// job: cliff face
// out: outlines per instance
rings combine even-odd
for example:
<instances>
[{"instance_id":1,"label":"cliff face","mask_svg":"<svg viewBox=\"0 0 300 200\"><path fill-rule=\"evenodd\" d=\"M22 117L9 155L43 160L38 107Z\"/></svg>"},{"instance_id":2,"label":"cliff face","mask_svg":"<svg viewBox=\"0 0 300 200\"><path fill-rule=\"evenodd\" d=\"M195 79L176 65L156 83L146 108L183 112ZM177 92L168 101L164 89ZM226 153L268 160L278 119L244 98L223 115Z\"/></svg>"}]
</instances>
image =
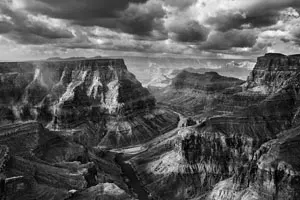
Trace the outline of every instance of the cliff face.
<instances>
[{"instance_id":1,"label":"cliff face","mask_svg":"<svg viewBox=\"0 0 300 200\"><path fill-rule=\"evenodd\" d=\"M172 84L171 87L175 89L190 89L201 90L209 92L219 91L224 89L227 88L239 85L244 82L243 81L236 78L234 78L222 76L215 72L207 72L203 74L192 73L185 70L180 73L172 80Z\"/></svg>"},{"instance_id":2,"label":"cliff face","mask_svg":"<svg viewBox=\"0 0 300 200\"><path fill-rule=\"evenodd\" d=\"M217 184L207 198L210 200L216 200L223 199L228 200L235 199L264 199L268 200L275 199L299 199L300 195L299 184L300 186L299 175L299 160L297 156L299 152L299 126L297 127L281 133L278 137L263 144L255 153L252 160L231 178L224 180Z\"/></svg>"},{"instance_id":3,"label":"cliff face","mask_svg":"<svg viewBox=\"0 0 300 200\"><path fill-rule=\"evenodd\" d=\"M25 179L28 199L94 199L135 199L121 176L122 172L115 162L115 151L129 152L130 161L147 192L157 199L245 200L264 199L269 200L300 199L300 169L298 155L300 151L299 141L300 121L300 74L298 56L286 56L279 54L268 54L260 58L246 82L233 78L224 77L214 73L196 74L184 71L172 80L172 85L154 92L160 102L165 101L169 102L166 106L191 114L191 118L179 117L168 109L156 108L154 99L128 71L122 60L86 60L25 63L2 63L1 83L0 88L5 94L1 99L0 152L0 169L8 184L11 179ZM103 146L111 148L129 146L135 144L141 144L133 148L117 149L113 151L103 150ZM21 192L17 194L18 200L25 196ZM150 141L150 139L167 132L169 133ZM178 117L180 122L177 128Z\"/></svg>"},{"instance_id":4,"label":"cliff face","mask_svg":"<svg viewBox=\"0 0 300 200\"><path fill-rule=\"evenodd\" d=\"M117 191L125 198L129 199L133 199L126 185L123 181L121 175L121 171L114 162L113 155L108 156L106 152L91 148L77 143L63 136L61 132L51 131L44 128L39 122L33 122L20 123L22 122L1 126L0 129L0 141L1 147L0 151L1 165L1 178L5 180L1 187L5 189L5 194L8 199L67 199L73 197L69 190L84 192L89 189L94 191L90 194L90 198L97 198L97 196L109 196L118 199L116 194L103 191L103 186L112 187ZM0 194L4 196L3 189ZM115 184L106 183L109 181Z\"/></svg>"},{"instance_id":5,"label":"cliff face","mask_svg":"<svg viewBox=\"0 0 300 200\"><path fill-rule=\"evenodd\" d=\"M266 54L266 55L258 58L256 64L245 83L238 79L221 76L214 72L207 72L203 74L193 73L186 71L181 71L176 77L172 79L172 85L167 87L161 88L150 87L150 90L157 100L157 102L169 106L174 109L187 115L209 115L216 107L219 112L217 113L213 111L213 115L226 111L227 112L232 112L231 108L246 107L256 103L277 92L282 88L288 85L288 81L298 73L300 68L299 69L300 56L298 55L287 56L280 54Z\"/></svg>"},{"instance_id":6,"label":"cliff face","mask_svg":"<svg viewBox=\"0 0 300 200\"><path fill-rule=\"evenodd\" d=\"M298 142L298 125L300 86L300 74L296 66L300 66L296 56L268 55L258 59L256 66L245 84L237 87L223 90L222 95L228 95L224 100L215 102L211 107L216 110L223 109L227 105L231 111L220 115L213 115L204 120L198 126L179 129L177 138L170 144L161 144L160 148L152 149L151 157L144 160L145 155L139 155L131 161L144 181L147 188L162 199L195 199L226 200L283 199L299 199L298 159L294 157L300 149ZM258 90L254 88L264 88L267 90ZM249 96L253 100L246 101ZM242 103L242 107L235 107Z\"/></svg>"},{"instance_id":7,"label":"cliff face","mask_svg":"<svg viewBox=\"0 0 300 200\"><path fill-rule=\"evenodd\" d=\"M64 129L75 128L84 123L92 123L97 127L98 135L95 139L99 141L108 133L110 134L100 143L111 147L134 144L149 139L158 134L163 130L176 126L177 120L176 115L169 112L155 109L155 99L136 79L134 75L128 72L127 68L122 59L90 59L92 60L56 61L47 61L23 63L0 63L1 81L0 92L5 95L0 96L2 124L10 121L29 120L27 119L37 120L42 122L52 129ZM151 116L151 123L146 117ZM142 121L140 125L138 121Z\"/></svg>"},{"instance_id":8,"label":"cliff face","mask_svg":"<svg viewBox=\"0 0 300 200\"><path fill-rule=\"evenodd\" d=\"M236 78L222 76L215 72L206 72L203 74L189 72L184 70L179 73L176 77L172 79L172 83L170 86L163 88L150 88L150 90L157 100L158 103L168 106L177 111L189 116L193 116L198 115L204 118L208 116L219 114L226 112L232 112L232 108L235 106L244 106L248 104L252 101L255 102L262 98L258 95L254 96L237 95L239 94L231 95L235 93L243 91L241 85L245 82Z\"/></svg>"},{"instance_id":9,"label":"cliff face","mask_svg":"<svg viewBox=\"0 0 300 200\"><path fill-rule=\"evenodd\" d=\"M5 181L0 183L8 199L99 199L135 199L133 194L124 181L120 169L114 160L116 154L102 149L106 148L112 148L128 146L142 143L168 131L177 126L178 115L170 111L156 107L154 97L136 80L135 76L128 71L122 59L77 59L75 60L68 60L10 63L0 63L0 97L0 169L1 176ZM1 190L0 195L4 195Z\"/></svg>"},{"instance_id":10,"label":"cliff face","mask_svg":"<svg viewBox=\"0 0 300 200\"><path fill-rule=\"evenodd\" d=\"M44 106L52 106L50 111L60 119L63 118L64 114L68 115L70 111L67 111L72 107L83 107L83 110L88 110L92 107L96 107L104 113L112 114L129 113L140 109L153 108L155 100L149 93L135 78L133 74L129 73L122 59L111 60L107 59L101 59L99 60L87 60L42 62L28 63L0 63L2 93L6 94L1 97L1 103L14 104L27 104L34 117L40 117L42 111L37 109L36 107L42 108Z\"/></svg>"},{"instance_id":11,"label":"cliff face","mask_svg":"<svg viewBox=\"0 0 300 200\"><path fill-rule=\"evenodd\" d=\"M256 92L260 92L264 94L268 94L276 92L279 89L284 86L286 81L295 75L300 69L299 67L300 63L300 55L287 56L280 54L266 54L266 55L258 58L255 66L253 70L248 78L246 86L247 89Z\"/></svg>"}]
</instances>

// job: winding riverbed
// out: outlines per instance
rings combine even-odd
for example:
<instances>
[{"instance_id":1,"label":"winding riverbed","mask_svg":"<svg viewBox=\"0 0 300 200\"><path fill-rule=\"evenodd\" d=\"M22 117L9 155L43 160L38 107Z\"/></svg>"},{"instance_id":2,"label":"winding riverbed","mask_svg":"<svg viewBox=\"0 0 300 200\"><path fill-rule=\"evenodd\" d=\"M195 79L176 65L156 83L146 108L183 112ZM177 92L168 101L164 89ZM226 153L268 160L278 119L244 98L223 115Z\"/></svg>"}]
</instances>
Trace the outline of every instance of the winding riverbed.
<instances>
[{"instance_id":1,"label":"winding riverbed","mask_svg":"<svg viewBox=\"0 0 300 200\"><path fill-rule=\"evenodd\" d=\"M118 153L116 157L116 161L121 168L122 172L127 179L128 179L127 184L133 191L135 193L138 195L138 199L141 200L150 200L153 198L149 198L149 193L144 189L134 171L132 167L129 163L126 162L127 159L125 158L124 157L122 153Z\"/></svg>"}]
</instances>

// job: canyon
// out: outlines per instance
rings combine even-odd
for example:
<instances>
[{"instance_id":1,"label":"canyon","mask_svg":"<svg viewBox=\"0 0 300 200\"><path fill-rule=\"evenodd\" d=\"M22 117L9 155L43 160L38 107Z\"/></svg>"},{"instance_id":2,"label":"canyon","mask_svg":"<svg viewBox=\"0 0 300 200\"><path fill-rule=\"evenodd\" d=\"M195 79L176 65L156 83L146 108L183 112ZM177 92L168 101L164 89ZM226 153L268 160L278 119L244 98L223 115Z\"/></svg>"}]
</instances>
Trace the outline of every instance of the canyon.
<instances>
[{"instance_id":1,"label":"canyon","mask_svg":"<svg viewBox=\"0 0 300 200\"><path fill-rule=\"evenodd\" d=\"M4 179L2 195L9 199L135 199L135 195L127 185L121 169L115 161L117 154L108 150L114 148L119 148L146 142L153 138L177 127L179 117L172 111L156 106L155 99L128 70L122 59L100 59L87 59L0 63L0 89L1 95L0 102L0 131L1 135L0 143L3 147L2 166L2 181ZM6 181L16 177L20 177L11 183L6 183Z\"/></svg>"},{"instance_id":2,"label":"canyon","mask_svg":"<svg viewBox=\"0 0 300 200\"><path fill-rule=\"evenodd\" d=\"M174 79L171 86L154 90L153 94L157 97L158 104L173 108L198 122L198 124L181 128L168 142L162 141L147 151L142 152L131 159L132 163L148 191L152 192L158 199L205 199L214 200L295 199L299 199L299 174L297 162L298 142L299 88L299 68L300 56L296 55L290 56L279 54L268 54L258 58L257 63L246 82L236 82L229 81L229 85L222 83L223 88L209 86L218 85L218 79L205 79L208 75L189 74L185 71ZM214 73L209 73L216 77L221 76ZM194 80L192 77L202 77ZM181 87L176 87L179 81Z\"/></svg>"},{"instance_id":3,"label":"canyon","mask_svg":"<svg viewBox=\"0 0 300 200\"><path fill-rule=\"evenodd\" d=\"M300 199L300 162L298 154L300 150L300 55L267 54L258 58L256 64L246 80L225 76L215 72L182 70L168 80L168 84L161 84L157 87L149 85L146 89L129 70L122 59L103 58L53 59L42 61L20 62L0 62L0 197L8 199L29 199L62 200L99 199L116 200L120 199L199 200L264 200Z\"/></svg>"}]
</instances>

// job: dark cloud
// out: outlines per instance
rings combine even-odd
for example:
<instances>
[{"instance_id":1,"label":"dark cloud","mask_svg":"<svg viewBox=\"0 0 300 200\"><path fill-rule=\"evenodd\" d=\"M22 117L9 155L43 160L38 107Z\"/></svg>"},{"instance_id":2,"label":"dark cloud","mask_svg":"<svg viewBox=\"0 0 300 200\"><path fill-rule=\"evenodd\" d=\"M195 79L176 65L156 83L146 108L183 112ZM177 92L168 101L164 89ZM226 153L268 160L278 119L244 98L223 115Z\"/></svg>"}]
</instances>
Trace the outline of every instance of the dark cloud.
<instances>
[{"instance_id":1,"label":"dark cloud","mask_svg":"<svg viewBox=\"0 0 300 200\"><path fill-rule=\"evenodd\" d=\"M32 0L25 0L27 3L26 9L34 13L40 13L52 17L69 20L74 24L85 26L99 26L108 28L123 32L141 36L149 36L153 30L157 30L159 32L163 32L164 30L162 18L164 17L166 13L162 7L162 3L157 1L137 0L80 0L82 1L74 0L35 0L35 3L32 3Z\"/></svg>"},{"instance_id":2,"label":"dark cloud","mask_svg":"<svg viewBox=\"0 0 300 200\"><path fill-rule=\"evenodd\" d=\"M156 2L149 2L143 5L139 4L131 4L125 11L120 14L120 17L117 22L117 28L124 32L137 35L143 35L145 36L150 35L153 30L155 30L163 32L164 30L163 20L162 20L166 13L161 4Z\"/></svg>"},{"instance_id":3,"label":"dark cloud","mask_svg":"<svg viewBox=\"0 0 300 200\"><path fill-rule=\"evenodd\" d=\"M52 42L48 39L34 34L27 34L29 33L22 34L14 31L6 35L6 37L17 42L17 43L24 44L31 44L36 45L41 44L50 43Z\"/></svg>"},{"instance_id":4,"label":"dark cloud","mask_svg":"<svg viewBox=\"0 0 300 200\"><path fill-rule=\"evenodd\" d=\"M180 9L184 9L187 8L197 2L197 0L163 0L166 4L171 6L176 7Z\"/></svg>"},{"instance_id":5,"label":"dark cloud","mask_svg":"<svg viewBox=\"0 0 300 200\"><path fill-rule=\"evenodd\" d=\"M191 21L183 22L177 22L175 21L170 25L169 30L172 33L171 36L175 41L184 42L198 42L205 41L207 38L209 31L207 28L202 25L200 25L197 21L193 20L189 20Z\"/></svg>"},{"instance_id":6,"label":"dark cloud","mask_svg":"<svg viewBox=\"0 0 300 200\"><path fill-rule=\"evenodd\" d=\"M267 11L265 12L260 12L248 14L243 13L221 12L216 16L215 17L211 17L206 20L207 23L213 25L217 30L222 31L227 31L231 29L242 29L244 24L244 26L249 26L249 28L261 27L273 25L273 24L277 23L279 15L279 12L275 11Z\"/></svg>"},{"instance_id":7,"label":"dark cloud","mask_svg":"<svg viewBox=\"0 0 300 200\"><path fill-rule=\"evenodd\" d=\"M257 28L266 27L277 23L279 19L280 15L280 11L289 7L300 8L300 2L295 0L277 0L275 1L267 0L254 3L250 6L242 9L236 10L220 11L216 16L210 17L205 22L214 26L215 26L216 30L223 31L227 31L233 29L242 29L246 26L248 28Z\"/></svg>"},{"instance_id":8,"label":"dark cloud","mask_svg":"<svg viewBox=\"0 0 300 200\"><path fill-rule=\"evenodd\" d=\"M13 25L11 23L4 21L0 21L0 34L6 33L10 32L13 28Z\"/></svg>"},{"instance_id":9,"label":"dark cloud","mask_svg":"<svg viewBox=\"0 0 300 200\"><path fill-rule=\"evenodd\" d=\"M284 38L280 38L281 41L285 43L287 43L291 41L290 39Z\"/></svg>"},{"instance_id":10,"label":"dark cloud","mask_svg":"<svg viewBox=\"0 0 300 200\"><path fill-rule=\"evenodd\" d=\"M107 18L116 17L118 12L124 10L128 7L129 3L144 3L148 0L79 0L34 0L36 1L28 0L24 0L26 3L26 8L32 12L45 14L57 18L74 20L80 22L87 20L94 20L100 18Z\"/></svg>"},{"instance_id":11,"label":"dark cloud","mask_svg":"<svg viewBox=\"0 0 300 200\"><path fill-rule=\"evenodd\" d=\"M230 49L234 47L241 48L248 47L252 47L255 45L257 38L256 34L252 32L254 31L248 30L229 30L231 31L223 32L216 32L209 35L208 39L199 46L200 49L207 50L226 50Z\"/></svg>"},{"instance_id":12,"label":"dark cloud","mask_svg":"<svg viewBox=\"0 0 300 200\"><path fill-rule=\"evenodd\" d=\"M69 31L68 30L56 27L55 28L51 27L48 25L38 21L35 21L25 20L24 23L20 23L20 21L19 20L14 30L14 31L20 34L27 34L36 35L44 38L51 39L68 38L72 38L74 37L72 33Z\"/></svg>"},{"instance_id":13,"label":"dark cloud","mask_svg":"<svg viewBox=\"0 0 300 200\"><path fill-rule=\"evenodd\" d=\"M23 44L36 44L51 43L51 41L63 38L74 38L73 34L68 30L64 29L60 27L53 27L46 23L42 21L38 20L38 18L30 18L28 14L21 11L15 11L11 10L7 4L2 3L0 6L0 13L4 14L10 18L10 22L0 22L0 33L5 34L7 38L9 38Z\"/></svg>"}]
</instances>

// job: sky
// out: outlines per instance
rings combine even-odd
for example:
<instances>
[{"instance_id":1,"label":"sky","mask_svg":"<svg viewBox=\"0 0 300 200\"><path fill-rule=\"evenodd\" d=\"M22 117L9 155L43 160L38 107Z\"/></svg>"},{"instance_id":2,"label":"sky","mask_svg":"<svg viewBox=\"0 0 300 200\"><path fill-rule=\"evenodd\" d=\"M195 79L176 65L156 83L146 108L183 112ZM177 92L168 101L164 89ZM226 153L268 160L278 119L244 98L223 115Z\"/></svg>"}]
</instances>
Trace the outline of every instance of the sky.
<instances>
[{"instance_id":1,"label":"sky","mask_svg":"<svg viewBox=\"0 0 300 200\"><path fill-rule=\"evenodd\" d=\"M97 56L160 56L210 58L254 58L269 52L276 52L286 54L295 54L300 53L300 0L0 0L0 60L20 60L41 59L50 57Z\"/></svg>"}]
</instances>

